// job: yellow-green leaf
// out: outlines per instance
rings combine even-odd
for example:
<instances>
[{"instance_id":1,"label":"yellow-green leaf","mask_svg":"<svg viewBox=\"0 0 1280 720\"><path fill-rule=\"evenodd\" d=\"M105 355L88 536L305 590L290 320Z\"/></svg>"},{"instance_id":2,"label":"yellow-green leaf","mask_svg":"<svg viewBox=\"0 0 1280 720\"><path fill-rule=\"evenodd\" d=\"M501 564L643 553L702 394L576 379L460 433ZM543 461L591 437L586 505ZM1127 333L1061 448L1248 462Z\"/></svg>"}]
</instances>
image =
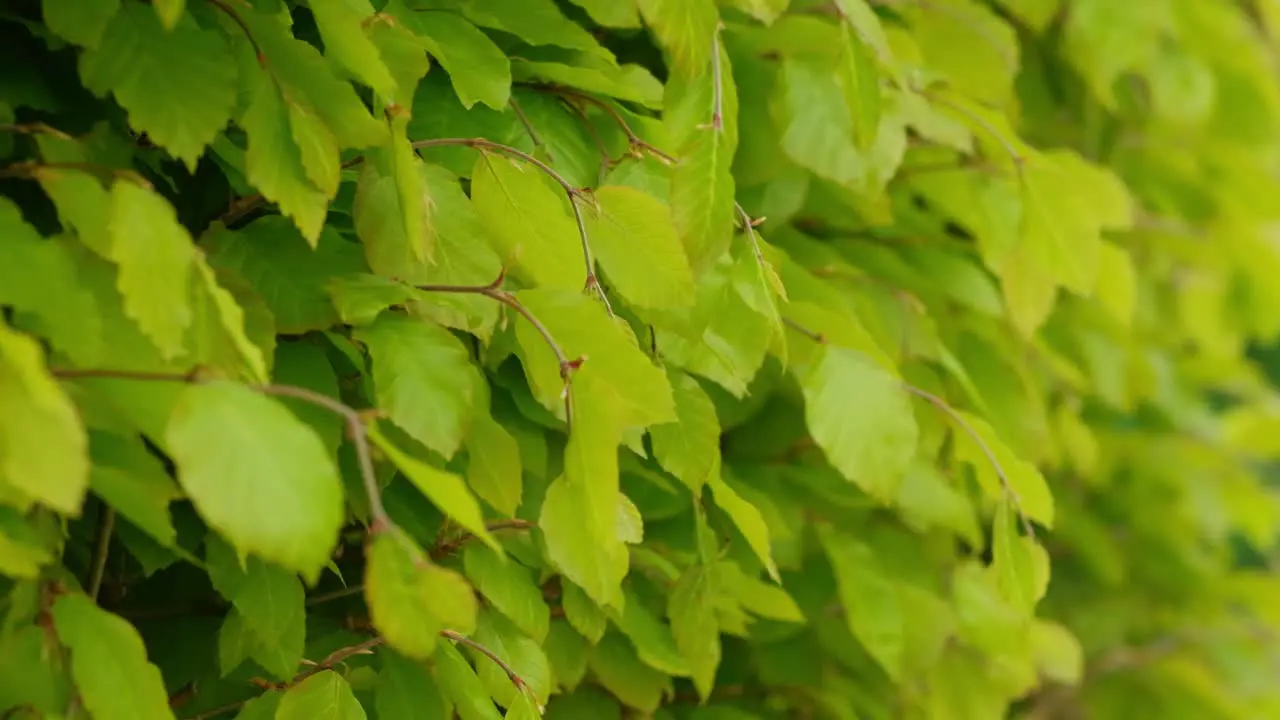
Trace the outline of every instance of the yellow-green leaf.
<instances>
[{"instance_id":1,"label":"yellow-green leaf","mask_svg":"<svg viewBox=\"0 0 1280 720\"><path fill-rule=\"evenodd\" d=\"M477 610L474 592L460 574L431 563L422 551L411 547L412 541L405 537L398 537L388 530L372 537L368 550L369 556L365 573L365 593L373 623L386 638L391 646L411 658L424 659L432 654L439 630L450 629L467 635L474 630Z\"/></svg>"}]
</instances>

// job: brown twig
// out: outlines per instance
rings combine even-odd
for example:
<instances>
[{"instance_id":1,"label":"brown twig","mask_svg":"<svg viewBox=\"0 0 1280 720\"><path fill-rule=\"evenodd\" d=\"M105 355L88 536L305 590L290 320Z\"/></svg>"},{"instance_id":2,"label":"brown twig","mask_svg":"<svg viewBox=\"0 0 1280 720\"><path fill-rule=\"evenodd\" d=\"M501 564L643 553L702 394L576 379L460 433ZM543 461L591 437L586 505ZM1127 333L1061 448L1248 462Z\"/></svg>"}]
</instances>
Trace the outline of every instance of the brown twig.
<instances>
[{"instance_id":1,"label":"brown twig","mask_svg":"<svg viewBox=\"0 0 1280 720\"><path fill-rule=\"evenodd\" d=\"M431 550L430 555L433 560L438 560L451 555L476 538L473 533L466 533L452 540L440 542ZM536 527L536 523L526 520L516 518L492 522L486 525L486 529L490 532L529 530Z\"/></svg>"},{"instance_id":2,"label":"brown twig","mask_svg":"<svg viewBox=\"0 0 1280 720\"><path fill-rule=\"evenodd\" d=\"M545 152L547 157L550 161L555 162L549 149L542 140L521 106L514 96L509 97L509 105L516 115L535 147L541 148Z\"/></svg>"},{"instance_id":3,"label":"brown twig","mask_svg":"<svg viewBox=\"0 0 1280 720\"><path fill-rule=\"evenodd\" d=\"M321 672L332 669L354 655L367 653L386 642L384 637L378 636L354 645L337 649L320 662L296 675L289 682L272 685L271 690L286 690ZM206 720L226 714L239 709L255 698L249 698L224 705L185 719L188 720Z\"/></svg>"},{"instance_id":4,"label":"brown twig","mask_svg":"<svg viewBox=\"0 0 1280 720\"><path fill-rule=\"evenodd\" d=\"M572 374L584 363L584 358L570 359L546 326L510 292L502 289L505 276L505 272L488 285L476 286L442 285L421 285L415 286L418 290L429 292L484 295L514 310L526 319L542 337L554 354L558 364L560 376L564 384L564 403L566 427L571 431L572 427Z\"/></svg>"},{"instance_id":5,"label":"brown twig","mask_svg":"<svg viewBox=\"0 0 1280 720\"><path fill-rule=\"evenodd\" d=\"M441 630L440 635L457 643L463 644L488 658L503 670L517 690L524 693L530 690L528 685L515 669L494 652L483 645L452 630Z\"/></svg>"},{"instance_id":6,"label":"brown twig","mask_svg":"<svg viewBox=\"0 0 1280 720\"><path fill-rule=\"evenodd\" d=\"M677 159L652 145L640 137L630 126L626 119L613 107L606 101L586 93L570 88L554 85L538 85L537 87L545 89L560 96L564 99L576 99L590 104L600 109L610 117L624 134L633 151L637 153L648 153L668 166L676 163ZM571 107L580 110L575 104L569 103Z\"/></svg>"},{"instance_id":7,"label":"brown twig","mask_svg":"<svg viewBox=\"0 0 1280 720\"><path fill-rule=\"evenodd\" d=\"M97 175L106 175L115 178L126 179L148 189L153 189L153 184L136 171L130 169L114 168L108 166L84 162L48 162L22 161L0 168L0 177L31 178L38 178L41 171L63 169L77 170Z\"/></svg>"}]
</instances>

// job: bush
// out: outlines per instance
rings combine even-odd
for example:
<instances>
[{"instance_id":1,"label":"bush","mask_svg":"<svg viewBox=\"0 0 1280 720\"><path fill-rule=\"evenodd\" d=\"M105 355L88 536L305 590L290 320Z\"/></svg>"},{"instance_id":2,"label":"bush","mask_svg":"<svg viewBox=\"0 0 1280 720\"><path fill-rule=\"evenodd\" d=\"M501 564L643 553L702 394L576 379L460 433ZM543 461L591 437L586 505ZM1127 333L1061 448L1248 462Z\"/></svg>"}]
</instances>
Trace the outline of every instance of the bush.
<instances>
[{"instance_id":1,"label":"bush","mask_svg":"<svg viewBox=\"0 0 1280 720\"><path fill-rule=\"evenodd\" d=\"M1275 234L1280 95L1273 66L1277 15L1268 4L1167 0L41 0L9 4L0 24L0 714L3 718L381 720L532 718L901 718L937 720L1279 717L1280 582L1267 571L1280 518L1266 463L1280 456L1280 412L1259 346L1280 332L1280 241Z\"/></svg>"}]
</instances>

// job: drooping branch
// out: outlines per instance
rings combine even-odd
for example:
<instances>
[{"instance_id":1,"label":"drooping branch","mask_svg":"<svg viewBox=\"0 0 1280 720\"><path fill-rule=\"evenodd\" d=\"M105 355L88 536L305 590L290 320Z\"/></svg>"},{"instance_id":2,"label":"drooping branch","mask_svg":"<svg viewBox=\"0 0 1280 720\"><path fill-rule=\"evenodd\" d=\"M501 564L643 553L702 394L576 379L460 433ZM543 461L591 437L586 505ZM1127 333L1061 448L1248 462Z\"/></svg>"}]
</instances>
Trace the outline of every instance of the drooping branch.
<instances>
[{"instance_id":1,"label":"drooping branch","mask_svg":"<svg viewBox=\"0 0 1280 720\"><path fill-rule=\"evenodd\" d=\"M572 427L572 374L585 362L583 358L570 359L550 331L512 292L501 289L506 276L504 271L492 282L486 285L469 286L449 285L417 285L416 289L427 292L463 294L475 294L485 296L510 308L522 316L538 332L555 356L564 388L563 396L566 426L571 433Z\"/></svg>"},{"instance_id":2,"label":"drooping branch","mask_svg":"<svg viewBox=\"0 0 1280 720\"><path fill-rule=\"evenodd\" d=\"M574 100L589 104L601 110L608 115L624 134L633 153L651 155L668 166L676 163L676 158L664 152L646 141L637 134L623 116L607 102L592 95L571 88L555 85L541 84L534 86L557 95L581 113L580 109Z\"/></svg>"},{"instance_id":3,"label":"drooping branch","mask_svg":"<svg viewBox=\"0 0 1280 720\"><path fill-rule=\"evenodd\" d=\"M506 674L511 682L519 692L526 693L530 691L528 684L511 665L506 662L492 650L477 642L452 630L441 630L440 635L457 643L465 645L486 657L500 667Z\"/></svg>"},{"instance_id":4,"label":"drooping branch","mask_svg":"<svg viewBox=\"0 0 1280 720\"><path fill-rule=\"evenodd\" d=\"M993 450L971 424L953 407L942 398L928 391L905 382L900 382L900 387L906 392L924 400L941 412L975 442L994 470L1001 484L1002 490L1013 503L1027 536L1032 539L1036 538L1034 527L1024 511L1020 497L1014 488L1004 468ZM784 318L784 322L799 333L820 344L827 344L824 334L812 330L789 318Z\"/></svg>"},{"instance_id":5,"label":"drooping branch","mask_svg":"<svg viewBox=\"0 0 1280 720\"><path fill-rule=\"evenodd\" d=\"M1012 502L1019 515L1020 520L1028 537L1034 540L1036 536L1032 523L1024 512L1021 500L1002 465L992 449L981 436L956 409L940 397L923 389L904 382L902 386L905 391L924 400L944 414L974 441L993 468L1001 483L1003 491Z\"/></svg>"},{"instance_id":6,"label":"drooping branch","mask_svg":"<svg viewBox=\"0 0 1280 720\"><path fill-rule=\"evenodd\" d=\"M460 146L497 152L513 157L533 166L540 170L558 184L567 196L579 235L586 272L584 289L597 293L611 317L614 313L610 303L600 283L595 270L595 260L592 252L584 218L578 202L591 202L582 189L576 187L557 171L541 160L519 149L483 138L438 138L416 141L410 144L416 149L447 146Z\"/></svg>"},{"instance_id":7,"label":"drooping branch","mask_svg":"<svg viewBox=\"0 0 1280 720\"><path fill-rule=\"evenodd\" d=\"M272 384L248 384L250 388L267 395L294 398L325 409L338 415L344 419L348 434L355 448L360 467L363 485L370 503L371 529L376 532L390 528L394 526L383 505L374 470L366 427L359 411L339 401L306 388L288 385ZM172 373L99 369L52 369L51 373L56 377L67 379L95 378L146 381L174 382L191 384L205 382L196 368L186 373Z\"/></svg>"}]
</instances>

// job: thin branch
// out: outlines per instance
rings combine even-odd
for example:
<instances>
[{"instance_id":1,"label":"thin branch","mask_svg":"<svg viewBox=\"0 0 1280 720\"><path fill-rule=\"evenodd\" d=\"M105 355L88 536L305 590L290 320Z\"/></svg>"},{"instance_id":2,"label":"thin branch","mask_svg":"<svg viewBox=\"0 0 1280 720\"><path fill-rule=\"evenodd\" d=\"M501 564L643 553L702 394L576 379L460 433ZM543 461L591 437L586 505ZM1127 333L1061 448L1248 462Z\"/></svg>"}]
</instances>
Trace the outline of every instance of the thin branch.
<instances>
[{"instance_id":1,"label":"thin branch","mask_svg":"<svg viewBox=\"0 0 1280 720\"><path fill-rule=\"evenodd\" d=\"M79 162L48 162L22 161L0 168L0 177L31 178L38 178L41 171L63 169L77 170L97 175L103 175L130 180L148 189L152 189L153 185L144 177L136 171L130 169L114 168L93 163Z\"/></svg>"},{"instance_id":2,"label":"thin branch","mask_svg":"<svg viewBox=\"0 0 1280 720\"><path fill-rule=\"evenodd\" d=\"M811 330L801 325L795 321L789 318L783 318L784 324L808 338L816 343L825 345L827 342L825 335L819 332Z\"/></svg>"},{"instance_id":3,"label":"thin branch","mask_svg":"<svg viewBox=\"0 0 1280 720\"><path fill-rule=\"evenodd\" d=\"M441 630L440 635L453 641L464 645L487 657L504 671L517 690L523 693L529 692L529 687L527 683L518 673L515 669L494 652L483 645L452 630Z\"/></svg>"},{"instance_id":4,"label":"thin branch","mask_svg":"<svg viewBox=\"0 0 1280 720\"><path fill-rule=\"evenodd\" d=\"M608 115L625 135L633 151L639 153L648 153L668 166L676 163L677 159L652 145L636 134L627 121L619 112L606 101L586 93L581 92L571 88L553 85L541 85L536 87L544 88L566 99L576 99L590 104L600 109ZM569 104L581 113L583 111L574 103Z\"/></svg>"},{"instance_id":5,"label":"thin branch","mask_svg":"<svg viewBox=\"0 0 1280 720\"><path fill-rule=\"evenodd\" d=\"M6 132L24 134L47 134L65 140L75 140L72 136L62 131L52 127L42 122L33 122L31 123L8 123L0 124L0 132Z\"/></svg>"},{"instance_id":6,"label":"thin branch","mask_svg":"<svg viewBox=\"0 0 1280 720\"><path fill-rule=\"evenodd\" d=\"M466 533L453 540L437 543L436 547L431 550L430 555L433 560L438 560L451 555L470 542L477 538L471 533ZM486 528L489 532L512 531L523 531L532 529L536 527L536 523L523 519L515 518L506 520L497 521L487 524Z\"/></svg>"},{"instance_id":7,"label":"thin branch","mask_svg":"<svg viewBox=\"0 0 1280 720\"><path fill-rule=\"evenodd\" d=\"M386 642L385 638L380 635L355 645L337 649L323 660L311 667L297 674L288 682L271 686L272 690L281 691L294 687L312 676L333 668L353 656L367 653ZM257 697L230 703L190 717L185 720L209 720L236 711Z\"/></svg>"},{"instance_id":8,"label":"thin branch","mask_svg":"<svg viewBox=\"0 0 1280 720\"><path fill-rule=\"evenodd\" d=\"M554 161L549 149L541 139L539 135L520 105L513 95L509 99L509 104L535 146L542 149L546 153L549 160Z\"/></svg>"},{"instance_id":9,"label":"thin branch","mask_svg":"<svg viewBox=\"0 0 1280 720\"><path fill-rule=\"evenodd\" d=\"M352 441L356 451L364 488L370 503L370 513L372 517L371 531L376 533L393 526L382 500L374 469L366 426L359 412L350 406L327 396L308 389L295 386L270 384L254 386L265 394L283 397L291 397L321 407L341 416L346 422L348 435Z\"/></svg>"},{"instance_id":10,"label":"thin branch","mask_svg":"<svg viewBox=\"0 0 1280 720\"><path fill-rule=\"evenodd\" d=\"M942 412L970 437L978 446L997 474L1004 492L1014 504L1025 532L1030 539L1036 540L1034 528L1023 510L1021 500L1002 465L994 452L982 437L965 419L959 412L942 398L921 388L903 382L899 384L903 390L924 400ZM819 344L826 344L826 339L821 333L811 330L788 318L783 318L786 324Z\"/></svg>"},{"instance_id":11,"label":"thin branch","mask_svg":"<svg viewBox=\"0 0 1280 720\"><path fill-rule=\"evenodd\" d=\"M542 337L553 353L558 363L560 376L564 384L563 394L566 425L568 429L572 429L572 374L584 363L584 358L570 359L546 326L526 307L511 292L501 289L506 273L501 273L497 279L488 285L478 286L436 285L421 285L415 286L418 290L429 292L484 295L512 309L524 317Z\"/></svg>"},{"instance_id":12,"label":"thin branch","mask_svg":"<svg viewBox=\"0 0 1280 720\"><path fill-rule=\"evenodd\" d=\"M97 601L105 574L105 570L108 558L111 539L114 532L116 513L115 508L104 504L97 532L95 555L87 589L88 595L91 600Z\"/></svg>"},{"instance_id":13,"label":"thin branch","mask_svg":"<svg viewBox=\"0 0 1280 720\"><path fill-rule=\"evenodd\" d=\"M248 25L235 9L233 8L223 0L208 0L209 3L228 16L242 31L254 51L256 60L261 67L266 67L266 57L261 48L256 41Z\"/></svg>"},{"instance_id":14,"label":"thin branch","mask_svg":"<svg viewBox=\"0 0 1280 720\"><path fill-rule=\"evenodd\" d=\"M384 507L374 471L366 428L359 411L335 399L302 387L274 384L249 384L248 387L264 394L282 397L291 397L328 410L342 417L346 422L348 433L355 447L365 490L368 496L372 518L371 529L375 533L394 526ZM96 378L128 380L172 382L195 384L205 382L199 375L198 368L186 373L167 373L130 371L103 369L72 369L51 369L53 376L65 379Z\"/></svg>"},{"instance_id":15,"label":"thin branch","mask_svg":"<svg viewBox=\"0 0 1280 720\"><path fill-rule=\"evenodd\" d=\"M906 383L901 383L904 390L926 401L945 414L976 443L994 469L1007 496L1013 501L1027 536L1032 540L1036 540L1036 534L1030 521L1023 510L1021 499L1011 483L1005 471L994 452L977 431L948 403L938 396L925 390Z\"/></svg>"},{"instance_id":16,"label":"thin branch","mask_svg":"<svg viewBox=\"0 0 1280 720\"><path fill-rule=\"evenodd\" d=\"M562 97L564 104L568 107L578 116L587 132L592 138L596 145L600 160L597 173L597 186L604 184L609 171L614 164L604 140L593 123L588 116L586 112L581 106Z\"/></svg>"}]
</instances>

